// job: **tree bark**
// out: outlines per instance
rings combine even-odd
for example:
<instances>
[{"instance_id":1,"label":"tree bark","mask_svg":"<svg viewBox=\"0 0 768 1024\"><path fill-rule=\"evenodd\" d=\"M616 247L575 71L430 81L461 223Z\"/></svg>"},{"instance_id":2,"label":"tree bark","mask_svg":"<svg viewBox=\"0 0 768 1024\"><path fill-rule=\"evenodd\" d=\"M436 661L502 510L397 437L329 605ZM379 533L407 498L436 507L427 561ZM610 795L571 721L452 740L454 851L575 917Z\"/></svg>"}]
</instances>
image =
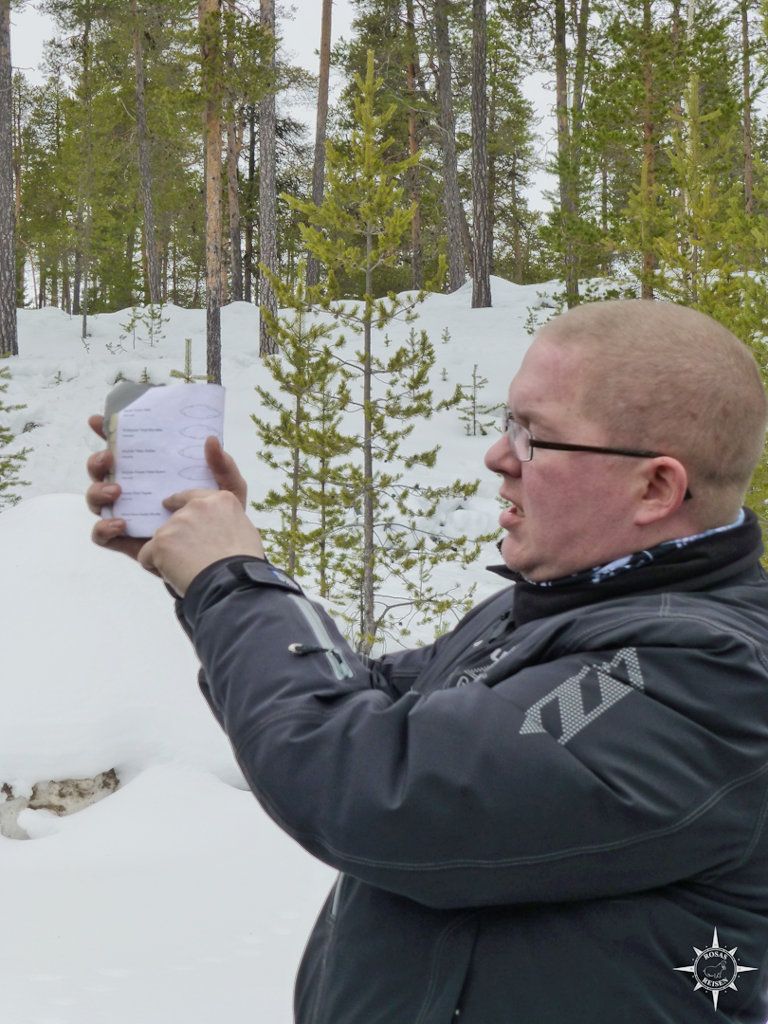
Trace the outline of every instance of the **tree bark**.
<instances>
[{"instance_id":1,"label":"tree bark","mask_svg":"<svg viewBox=\"0 0 768 1024\"><path fill-rule=\"evenodd\" d=\"M458 181L457 157L455 136L456 132L452 92L449 27L447 5L449 0L436 0L434 10L434 25L437 61L437 88L440 112L439 121L443 162L443 203L445 212L448 268L448 292L454 292L463 285L466 277L463 239L462 234L462 207Z\"/></svg>"},{"instance_id":2,"label":"tree bark","mask_svg":"<svg viewBox=\"0 0 768 1024\"><path fill-rule=\"evenodd\" d=\"M554 39L556 86L556 104L558 171L558 184L563 241L564 273L566 288L566 302L569 309L579 303L579 285L575 243L573 235L576 217L576 208L573 184L574 170L572 166L570 125L568 103L568 57L566 27L566 9L565 0L555 0L554 23Z\"/></svg>"},{"instance_id":3,"label":"tree bark","mask_svg":"<svg viewBox=\"0 0 768 1024\"><path fill-rule=\"evenodd\" d=\"M200 0L198 8L203 86L205 99L203 132L205 155L206 263L206 301L207 375L210 382L221 384L221 323L220 319L222 250L221 245L222 218L221 213L221 39L220 0Z\"/></svg>"},{"instance_id":4,"label":"tree bark","mask_svg":"<svg viewBox=\"0 0 768 1024\"><path fill-rule=\"evenodd\" d=\"M251 104L248 108L248 122L249 136L247 198L245 225L244 277L244 302L252 302L253 255L254 205L255 177L255 106Z\"/></svg>"},{"instance_id":5,"label":"tree bark","mask_svg":"<svg viewBox=\"0 0 768 1024\"><path fill-rule=\"evenodd\" d=\"M312 188L312 201L317 206L321 205L324 193L325 149L329 95L330 56L331 42L332 14L332 0L323 0L321 21L320 60L318 83L318 94ZM319 283L320 275L320 263L310 252L307 256L307 285L313 286Z\"/></svg>"},{"instance_id":6,"label":"tree bark","mask_svg":"<svg viewBox=\"0 0 768 1024\"><path fill-rule=\"evenodd\" d=\"M650 214L653 207L653 196L655 177L655 144L653 114L654 69L650 48L652 28L651 0L643 0L643 35L645 46L643 57L643 77L644 93L643 116L643 164L641 177L644 232L648 232L652 228ZM643 241L641 284L641 298L654 299L653 279L656 263L654 250L650 238L646 236Z\"/></svg>"},{"instance_id":7,"label":"tree bark","mask_svg":"<svg viewBox=\"0 0 768 1024\"><path fill-rule=\"evenodd\" d=\"M406 29L408 44L408 59L406 69L406 82L409 99L408 127L409 155L415 157L418 151L417 122L415 105L418 52L415 29L414 10L413 0L406 0ZM421 237L421 209L418 165L408 168L407 182L414 213L411 223L411 267L412 289L421 290L424 285L423 260Z\"/></svg>"},{"instance_id":8,"label":"tree bark","mask_svg":"<svg viewBox=\"0 0 768 1024\"><path fill-rule=\"evenodd\" d=\"M137 0L131 0L132 31L135 71L136 121L140 188L144 220L144 240L150 303L159 304L162 300L160 265L156 239L152 176L145 99L145 84L142 30L138 9Z\"/></svg>"},{"instance_id":9,"label":"tree bark","mask_svg":"<svg viewBox=\"0 0 768 1024\"><path fill-rule=\"evenodd\" d=\"M363 399L364 417L363 460L364 489L363 498L363 568L361 602L361 653L370 654L375 634L375 590L374 572L375 562L374 539L374 515L375 499L373 483L372 389L372 311L366 310L364 321ZM372 263L373 233L369 224L366 231L366 253L365 280L366 298L372 295L373 282Z\"/></svg>"},{"instance_id":10,"label":"tree bark","mask_svg":"<svg viewBox=\"0 0 768 1024\"><path fill-rule=\"evenodd\" d=\"M230 111L227 126L227 173L231 275L231 301L243 301L242 251L238 172L238 162L240 147L235 116L234 106Z\"/></svg>"},{"instance_id":11,"label":"tree bark","mask_svg":"<svg viewBox=\"0 0 768 1024\"><path fill-rule=\"evenodd\" d=\"M74 255L73 280L73 294L72 315L77 316L81 314L80 304L82 272L82 250L80 242L82 231L82 204L79 200L76 215L76 236L77 240Z\"/></svg>"},{"instance_id":12,"label":"tree bark","mask_svg":"<svg viewBox=\"0 0 768 1024\"><path fill-rule=\"evenodd\" d=\"M273 274L277 273L276 233L276 126L275 93L271 87L260 101L259 125L260 159L259 182L259 230L260 264ZM272 83L275 77L275 53L274 46L275 12L274 0L260 0L260 19L263 30L272 36L273 46L271 55ZM277 303L274 291L264 272L260 268L259 281L259 305L277 316ZM265 317L260 316L260 356L277 352L277 341L269 332Z\"/></svg>"},{"instance_id":13,"label":"tree bark","mask_svg":"<svg viewBox=\"0 0 768 1024\"><path fill-rule=\"evenodd\" d=\"M472 176L473 198L473 236L474 240L473 261L474 271L472 301L472 308L491 307L490 269L492 241L489 218L488 183L487 106L487 75L486 71L487 41L486 0L473 0L472 85Z\"/></svg>"},{"instance_id":14,"label":"tree bark","mask_svg":"<svg viewBox=\"0 0 768 1024\"><path fill-rule=\"evenodd\" d=\"M69 260L66 254L62 258L62 294L61 307L67 314L71 315L72 311L69 268Z\"/></svg>"},{"instance_id":15,"label":"tree bark","mask_svg":"<svg viewBox=\"0 0 768 1024\"><path fill-rule=\"evenodd\" d=\"M752 132L752 98L751 94L750 45L748 13L748 0L741 0L740 5L741 10L742 64L743 99L743 139L744 161L744 188L745 210L748 215L752 215L754 211L754 170Z\"/></svg>"},{"instance_id":16,"label":"tree bark","mask_svg":"<svg viewBox=\"0 0 768 1024\"><path fill-rule=\"evenodd\" d=\"M90 309L91 265L91 244L93 221L93 213L91 201L91 193L93 173L93 96L92 92L90 39L93 17L91 6L88 2L85 7L81 45L82 63L81 88L82 103L86 112L85 151L82 167L80 183L80 198L78 202L78 212L82 229L82 245L81 260L82 288L80 294L81 335L84 342L88 335L88 317Z\"/></svg>"},{"instance_id":17,"label":"tree bark","mask_svg":"<svg viewBox=\"0 0 768 1024\"><path fill-rule=\"evenodd\" d=\"M16 300L15 223L15 208L13 158L12 93L12 70L10 40L10 0L0 0L0 356L18 355Z\"/></svg>"}]
</instances>

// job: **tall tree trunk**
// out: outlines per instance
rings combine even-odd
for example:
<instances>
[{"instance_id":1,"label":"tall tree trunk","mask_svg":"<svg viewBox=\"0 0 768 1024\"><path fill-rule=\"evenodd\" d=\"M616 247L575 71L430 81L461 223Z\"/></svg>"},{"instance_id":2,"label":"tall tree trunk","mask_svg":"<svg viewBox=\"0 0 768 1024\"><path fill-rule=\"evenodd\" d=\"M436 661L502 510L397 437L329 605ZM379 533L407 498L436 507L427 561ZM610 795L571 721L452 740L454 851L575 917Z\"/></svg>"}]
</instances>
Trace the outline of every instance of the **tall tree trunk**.
<instances>
[{"instance_id":1,"label":"tall tree trunk","mask_svg":"<svg viewBox=\"0 0 768 1024\"><path fill-rule=\"evenodd\" d=\"M145 100L144 58L141 21L139 15L137 0L131 0L132 31L135 72L136 118L140 188L144 219L144 240L150 303L159 304L162 300L159 256L156 241L155 220L153 200L153 187L150 158L150 151Z\"/></svg>"},{"instance_id":2,"label":"tall tree trunk","mask_svg":"<svg viewBox=\"0 0 768 1024\"><path fill-rule=\"evenodd\" d=\"M408 44L408 58L406 70L406 82L409 99L408 127L409 147L409 155L414 156L418 153L417 121L415 105L418 52L415 29L414 10L413 0L406 0L406 29ZM409 193L414 209L414 215L411 222L411 266L412 288L419 290L424 287L423 261L421 237L421 212L419 178L419 169L417 165L408 169L407 180Z\"/></svg>"},{"instance_id":3,"label":"tall tree trunk","mask_svg":"<svg viewBox=\"0 0 768 1024\"><path fill-rule=\"evenodd\" d=\"M93 175L93 100L90 67L91 56L90 43L93 15L90 2L87 2L84 9L83 30L81 42L82 65L81 84L82 103L86 111L84 157L82 164L79 189L81 194L78 205L82 235L81 269L82 275L82 289L80 295L81 337L84 341L88 335L88 317L90 309L91 269L91 244L93 221L91 194Z\"/></svg>"},{"instance_id":4,"label":"tall tree trunk","mask_svg":"<svg viewBox=\"0 0 768 1024\"><path fill-rule=\"evenodd\" d=\"M462 234L462 207L458 181L455 119L452 92L449 27L447 7L448 0L436 0L434 10L434 23L437 63L436 75L440 114L439 120L443 161L443 201L446 223L448 271L448 291L453 292L464 284L466 274L464 242Z\"/></svg>"},{"instance_id":5,"label":"tall tree trunk","mask_svg":"<svg viewBox=\"0 0 768 1024\"><path fill-rule=\"evenodd\" d=\"M205 155L206 261L206 297L207 375L210 382L221 384L221 320L220 316L222 251L221 242L222 223L221 206L221 99L222 89L220 64L221 40L220 0L199 0L199 22L203 87L205 102L203 131Z\"/></svg>"},{"instance_id":6,"label":"tall tree trunk","mask_svg":"<svg viewBox=\"0 0 768 1024\"><path fill-rule=\"evenodd\" d=\"M79 200L75 218L76 230L76 237L74 257L73 278L73 294L72 315L79 316L81 312L80 304L81 300L82 265L83 265L81 244L83 216L82 211L82 201Z\"/></svg>"},{"instance_id":7,"label":"tall tree trunk","mask_svg":"<svg viewBox=\"0 0 768 1024\"><path fill-rule=\"evenodd\" d=\"M523 262L521 228L520 201L518 186L518 172L517 168L518 158L517 150L512 155L512 162L510 188L513 215L512 220L512 239L514 266L513 281L518 284L523 284Z\"/></svg>"},{"instance_id":8,"label":"tall tree trunk","mask_svg":"<svg viewBox=\"0 0 768 1024\"><path fill-rule=\"evenodd\" d=\"M320 60L318 83L318 93L312 189L312 201L317 207L322 203L324 191L325 163L325 147L328 107L332 16L332 0L323 0L321 21ZM320 277L320 263L310 252L307 257L307 284L311 286L318 284Z\"/></svg>"},{"instance_id":9,"label":"tall tree trunk","mask_svg":"<svg viewBox=\"0 0 768 1024\"><path fill-rule=\"evenodd\" d=\"M259 230L260 264L273 274L277 273L276 231L276 118L274 89L270 88L260 102L259 125L260 159L259 182L259 207L260 213ZM275 51L274 47L275 13L274 0L260 0L260 17L262 28L272 37L271 70L270 82L275 83ZM261 269L259 279L259 305L277 316L277 300L271 284ZM260 356L277 352L277 341L269 332L265 317L260 316Z\"/></svg>"},{"instance_id":10,"label":"tall tree trunk","mask_svg":"<svg viewBox=\"0 0 768 1024\"><path fill-rule=\"evenodd\" d=\"M22 198L22 192L21 188L24 148L22 98L22 76L18 76L16 80L14 126L14 141L13 145L14 159L15 221L15 272L16 292L15 303L16 307L23 307L25 303L25 272L26 260L25 245L18 233L18 228L21 222ZM55 150L58 154L58 143Z\"/></svg>"},{"instance_id":11,"label":"tall tree trunk","mask_svg":"<svg viewBox=\"0 0 768 1024\"><path fill-rule=\"evenodd\" d=\"M234 104L229 113L227 128L227 173L231 275L231 301L243 301L242 253L238 172L238 161L240 149L240 140L238 136Z\"/></svg>"},{"instance_id":12,"label":"tall tree trunk","mask_svg":"<svg viewBox=\"0 0 768 1024\"><path fill-rule=\"evenodd\" d=\"M243 277L240 198L238 165L242 143L242 118L237 99L232 90L228 89L226 105L227 159L227 193L231 286L230 301L243 301ZM234 73L234 56L231 49L231 41L228 37L225 58L225 67L228 80L232 80ZM236 17L236 8L234 0L227 0L227 8L232 15ZM226 291L226 274L222 279L222 297Z\"/></svg>"},{"instance_id":13,"label":"tall tree trunk","mask_svg":"<svg viewBox=\"0 0 768 1024\"><path fill-rule=\"evenodd\" d=\"M497 156L498 146L492 145L488 151L488 215L489 235L491 240L489 270L490 275L494 273L493 241L496 223L497 162ZM487 119L489 136L492 140L496 139L498 127L498 114L497 91L498 73L496 47L491 52L488 70L490 74L490 87L488 91L488 114ZM517 217L517 204L513 202L513 217Z\"/></svg>"},{"instance_id":14,"label":"tall tree trunk","mask_svg":"<svg viewBox=\"0 0 768 1024\"><path fill-rule=\"evenodd\" d=\"M681 192L685 222L687 226L685 246L689 254L690 272L683 275L688 291L687 302L692 305L698 302L698 292L700 248L696 242L693 224L692 199L684 188ZM700 131L699 98L699 74L694 70L689 81L689 93L686 111L688 118L687 158L689 167L693 169L695 175L698 176ZM686 34L686 39L689 43L693 35L697 11L696 0L688 0Z\"/></svg>"},{"instance_id":15,"label":"tall tree trunk","mask_svg":"<svg viewBox=\"0 0 768 1024\"><path fill-rule=\"evenodd\" d=\"M752 104L750 59L751 55L748 14L748 0L741 0L740 4L741 12L741 33L742 45L741 49L742 63L743 101L743 139L744 161L744 189L745 209L748 215L752 215L754 211L754 172L752 130Z\"/></svg>"},{"instance_id":16,"label":"tall tree trunk","mask_svg":"<svg viewBox=\"0 0 768 1024\"><path fill-rule=\"evenodd\" d=\"M61 257L62 281L62 309L66 312L71 315L72 311L72 307L70 285L69 257L66 253Z\"/></svg>"},{"instance_id":17,"label":"tall tree trunk","mask_svg":"<svg viewBox=\"0 0 768 1024\"><path fill-rule=\"evenodd\" d=\"M45 246L41 246L40 252L39 288L36 307L41 310L46 304L47 282L47 255Z\"/></svg>"},{"instance_id":18,"label":"tall tree trunk","mask_svg":"<svg viewBox=\"0 0 768 1024\"><path fill-rule=\"evenodd\" d=\"M88 335L89 295L89 286L90 288L89 273L90 269L88 255L88 243L86 240L86 255L84 261L83 283L81 297L81 335L82 339L86 339ZM86 233L89 234L90 230L90 224L88 219L86 222Z\"/></svg>"},{"instance_id":19,"label":"tall tree trunk","mask_svg":"<svg viewBox=\"0 0 768 1024\"><path fill-rule=\"evenodd\" d=\"M488 187L487 103L486 89L487 85L486 63L487 57L487 35L486 0L473 0L472 85L472 162L474 266L472 308L491 307L490 270L492 243L489 216Z\"/></svg>"},{"instance_id":20,"label":"tall tree trunk","mask_svg":"<svg viewBox=\"0 0 768 1024\"><path fill-rule=\"evenodd\" d=\"M652 212L654 204L655 164L655 144L653 114L654 69L651 51L652 19L651 0L643 0L643 36L644 42L643 65L643 84L644 90L643 113L643 160L641 176L643 222L643 242L641 284L641 298L654 299L653 281L656 264L655 254L650 233L652 229Z\"/></svg>"},{"instance_id":21,"label":"tall tree trunk","mask_svg":"<svg viewBox=\"0 0 768 1024\"><path fill-rule=\"evenodd\" d=\"M254 213L255 177L255 106L251 104L248 108L248 118L249 138L248 161L247 201L245 227L244 278L244 302L252 302L253 254Z\"/></svg>"},{"instance_id":22,"label":"tall tree trunk","mask_svg":"<svg viewBox=\"0 0 768 1024\"><path fill-rule=\"evenodd\" d=\"M0 356L18 355L17 315L16 308L15 216L14 177L13 168L12 83L12 70L10 40L10 0L0 0Z\"/></svg>"},{"instance_id":23,"label":"tall tree trunk","mask_svg":"<svg viewBox=\"0 0 768 1024\"><path fill-rule=\"evenodd\" d=\"M571 138L568 103L568 61L566 11L566 0L555 0L554 23L554 41L556 84L557 160L561 228L563 239L564 273L566 288L566 301L569 308L579 303L578 270L574 234L576 215L571 148Z\"/></svg>"},{"instance_id":24,"label":"tall tree trunk","mask_svg":"<svg viewBox=\"0 0 768 1024\"><path fill-rule=\"evenodd\" d=\"M364 321L363 400L364 417L363 462L364 491L363 496L363 569L361 603L361 631L362 635L361 650L363 654L369 654L373 643L375 633L374 590L375 551L374 546L374 513L375 497L373 483L372 386L372 310L366 309ZM365 291L367 300L372 294L373 283L372 262L373 236L372 227L367 225L366 236Z\"/></svg>"}]
</instances>

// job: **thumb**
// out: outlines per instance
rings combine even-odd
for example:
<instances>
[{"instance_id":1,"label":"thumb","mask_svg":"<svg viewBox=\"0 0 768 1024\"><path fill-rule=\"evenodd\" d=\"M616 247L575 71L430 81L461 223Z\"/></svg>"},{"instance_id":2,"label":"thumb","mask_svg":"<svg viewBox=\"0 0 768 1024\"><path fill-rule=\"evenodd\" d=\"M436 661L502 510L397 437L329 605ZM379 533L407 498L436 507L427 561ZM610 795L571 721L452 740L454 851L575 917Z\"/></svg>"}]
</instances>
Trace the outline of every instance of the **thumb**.
<instances>
[{"instance_id":1,"label":"thumb","mask_svg":"<svg viewBox=\"0 0 768 1024\"><path fill-rule=\"evenodd\" d=\"M206 461L220 490L226 490L235 494L245 508L247 492L247 485L232 457L224 451L217 436L213 435L206 438L204 450Z\"/></svg>"}]
</instances>

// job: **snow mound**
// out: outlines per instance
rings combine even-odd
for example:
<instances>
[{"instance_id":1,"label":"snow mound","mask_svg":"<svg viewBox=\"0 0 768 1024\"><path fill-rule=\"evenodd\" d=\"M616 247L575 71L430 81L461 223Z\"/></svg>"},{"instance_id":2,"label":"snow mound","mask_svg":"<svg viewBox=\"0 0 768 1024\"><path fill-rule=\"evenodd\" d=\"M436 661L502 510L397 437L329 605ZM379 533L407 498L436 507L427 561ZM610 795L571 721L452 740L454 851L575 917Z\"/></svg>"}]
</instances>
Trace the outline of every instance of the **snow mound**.
<instances>
[{"instance_id":1,"label":"snow mound","mask_svg":"<svg viewBox=\"0 0 768 1024\"><path fill-rule=\"evenodd\" d=\"M0 634L3 650L25 653L12 659L13 671L0 671L0 779L22 794L40 780L87 777L115 766L122 779L150 765L172 761L191 764L242 785L227 742L201 698L196 685L197 660L174 615L172 600L159 580L122 555L99 548L90 541L92 517L80 495L56 494L35 497L3 512L0 518L0 563L4 568L0 610Z\"/></svg>"}]
</instances>

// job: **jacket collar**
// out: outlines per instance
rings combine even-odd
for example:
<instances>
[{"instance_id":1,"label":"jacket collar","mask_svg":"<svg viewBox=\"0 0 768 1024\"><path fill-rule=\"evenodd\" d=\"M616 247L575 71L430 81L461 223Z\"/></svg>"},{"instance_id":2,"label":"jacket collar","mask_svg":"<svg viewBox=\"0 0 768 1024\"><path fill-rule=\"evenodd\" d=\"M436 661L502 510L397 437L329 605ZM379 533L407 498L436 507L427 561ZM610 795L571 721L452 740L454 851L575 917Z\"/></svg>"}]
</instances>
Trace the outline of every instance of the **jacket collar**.
<instances>
[{"instance_id":1,"label":"jacket collar","mask_svg":"<svg viewBox=\"0 0 768 1024\"><path fill-rule=\"evenodd\" d=\"M763 551L760 526L754 513L745 508L743 519L731 527L718 529L695 537L665 542L604 566L594 567L541 584L531 582L504 565L487 567L493 572L515 583L514 604L514 618L516 625L538 618L555 614L586 605L633 594L672 590L679 591L704 590L755 565Z\"/></svg>"}]
</instances>

